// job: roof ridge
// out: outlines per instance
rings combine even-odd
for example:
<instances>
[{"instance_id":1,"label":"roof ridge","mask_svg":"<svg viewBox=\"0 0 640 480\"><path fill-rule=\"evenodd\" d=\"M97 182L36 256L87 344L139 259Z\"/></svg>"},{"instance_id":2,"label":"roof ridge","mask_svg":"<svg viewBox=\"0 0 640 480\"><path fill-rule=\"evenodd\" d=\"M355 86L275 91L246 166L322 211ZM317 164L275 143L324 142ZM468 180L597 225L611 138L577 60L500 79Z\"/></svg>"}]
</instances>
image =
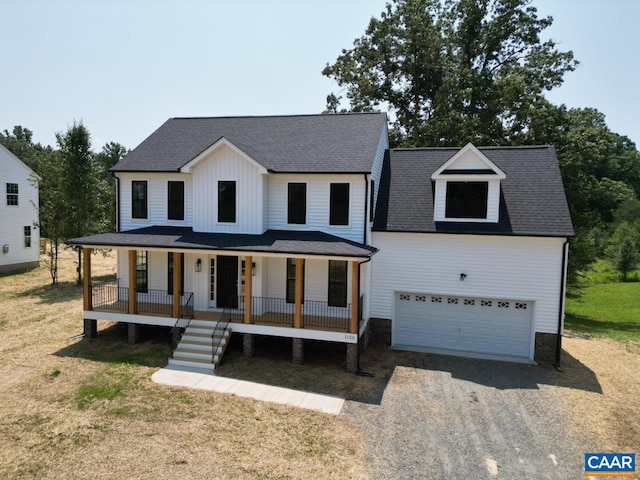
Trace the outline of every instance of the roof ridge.
<instances>
[{"instance_id":1,"label":"roof ridge","mask_svg":"<svg viewBox=\"0 0 640 480\"><path fill-rule=\"evenodd\" d=\"M525 145L507 146L509 145L501 146L478 146L474 145L477 149L482 150L489 150L506 149L510 150L517 149L543 149L550 148L552 145ZM457 151L462 149L464 147L406 147L392 148L391 151L429 151L434 150L443 151L448 150Z\"/></svg>"},{"instance_id":2,"label":"roof ridge","mask_svg":"<svg viewBox=\"0 0 640 480\"><path fill-rule=\"evenodd\" d=\"M264 115L240 115L204 116L169 117L169 120L195 120L218 119L237 119L260 118L284 118L307 117L321 117L338 116L361 115L386 115L386 112L338 112L336 113L325 113L303 114Z\"/></svg>"}]
</instances>

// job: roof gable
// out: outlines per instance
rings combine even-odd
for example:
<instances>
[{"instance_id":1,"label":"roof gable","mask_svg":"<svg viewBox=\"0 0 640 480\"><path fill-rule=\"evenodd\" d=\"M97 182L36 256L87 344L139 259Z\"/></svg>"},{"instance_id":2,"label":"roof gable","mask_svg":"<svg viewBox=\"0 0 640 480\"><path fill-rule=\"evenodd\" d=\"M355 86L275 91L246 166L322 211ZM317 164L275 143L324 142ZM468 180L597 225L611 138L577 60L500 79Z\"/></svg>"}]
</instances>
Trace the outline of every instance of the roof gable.
<instances>
[{"instance_id":1,"label":"roof gable","mask_svg":"<svg viewBox=\"0 0 640 480\"><path fill-rule=\"evenodd\" d=\"M473 175L483 175L483 178L496 178L503 179L507 176L502 170L477 148L471 142L463 147L431 175L431 179L435 180L445 178L450 180Z\"/></svg>"},{"instance_id":2,"label":"roof gable","mask_svg":"<svg viewBox=\"0 0 640 480\"><path fill-rule=\"evenodd\" d=\"M181 173L192 173L194 168L201 162L206 159L221 149L227 147L258 169L259 173L266 174L267 172L266 168L251 157L224 137L222 137L190 161L180 168Z\"/></svg>"},{"instance_id":3,"label":"roof gable","mask_svg":"<svg viewBox=\"0 0 640 480\"><path fill-rule=\"evenodd\" d=\"M32 176L39 180L40 178L34 171L15 155L7 148L4 145L0 144L0 159L3 158L13 161L23 169L25 170L27 178Z\"/></svg>"}]
</instances>

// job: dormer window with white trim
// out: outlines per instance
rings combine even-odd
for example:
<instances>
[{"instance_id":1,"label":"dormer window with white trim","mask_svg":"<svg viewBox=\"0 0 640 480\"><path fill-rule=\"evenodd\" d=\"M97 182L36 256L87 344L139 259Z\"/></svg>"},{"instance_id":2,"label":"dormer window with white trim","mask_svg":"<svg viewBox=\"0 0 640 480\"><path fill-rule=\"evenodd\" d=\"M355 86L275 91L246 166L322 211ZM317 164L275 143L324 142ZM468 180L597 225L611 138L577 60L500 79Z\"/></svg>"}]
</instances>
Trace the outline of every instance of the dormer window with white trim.
<instances>
[{"instance_id":1,"label":"dormer window with white trim","mask_svg":"<svg viewBox=\"0 0 640 480\"><path fill-rule=\"evenodd\" d=\"M468 144L440 167L431 177L435 182L434 217L435 222L460 222L497 223L499 218L500 181L506 178L506 174L472 144Z\"/></svg>"}]
</instances>

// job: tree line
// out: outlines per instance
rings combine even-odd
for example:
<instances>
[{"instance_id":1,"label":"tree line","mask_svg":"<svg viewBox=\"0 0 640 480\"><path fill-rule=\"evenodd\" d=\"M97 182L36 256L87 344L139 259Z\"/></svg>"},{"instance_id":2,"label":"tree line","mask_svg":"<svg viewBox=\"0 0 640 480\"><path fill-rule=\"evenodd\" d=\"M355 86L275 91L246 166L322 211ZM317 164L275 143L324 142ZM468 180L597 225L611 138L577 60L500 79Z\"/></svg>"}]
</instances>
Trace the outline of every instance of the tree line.
<instances>
[{"instance_id":1,"label":"tree line","mask_svg":"<svg viewBox=\"0 0 640 480\"><path fill-rule=\"evenodd\" d=\"M336 82L340 90L327 96L326 112L387 110L391 118L390 139L392 147L461 146L471 141L476 145L521 145L548 144L555 145L576 235L570 247L569 278L573 283L598 258L608 257L624 279L636 267L640 242L640 154L631 139L608 129L603 113L591 108L569 108L549 102L544 94L561 85L565 74L574 70L579 64L571 51L560 51L553 40L541 41L541 33L553 23L551 16L540 18L529 0L393 0L378 17L373 17L363 35L355 40L352 48L344 49L334 62L325 66L322 73Z\"/></svg>"},{"instance_id":2,"label":"tree line","mask_svg":"<svg viewBox=\"0 0 640 480\"><path fill-rule=\"evenodd\" d=\"M48 238L47 249L49 268L53 285L58 283L58 254L67 239L115 230L115 180L108 170L129 152L120 143L108 142L98 153L92 150L89 130L80 122L74 122L66 131L56 133L56 148L33 142L33 132L24 126L14 126L11 132L5 130L0 133L0 142L38 175L30 180L39 185L39 203L38 207L41 238ZM81 256L78 250L78 282L81 278Z\"/></svg>"}]
</instances>

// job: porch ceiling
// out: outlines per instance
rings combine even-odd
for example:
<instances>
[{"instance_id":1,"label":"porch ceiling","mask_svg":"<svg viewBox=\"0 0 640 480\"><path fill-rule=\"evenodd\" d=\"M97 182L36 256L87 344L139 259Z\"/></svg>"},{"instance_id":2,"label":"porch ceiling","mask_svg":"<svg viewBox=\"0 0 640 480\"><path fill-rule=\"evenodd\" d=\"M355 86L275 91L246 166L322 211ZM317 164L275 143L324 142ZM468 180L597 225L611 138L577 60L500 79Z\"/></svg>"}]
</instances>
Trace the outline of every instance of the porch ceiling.
<instances>
[{"instance_id":1,"label":"porch ceiling","mask_svg":"<svg viewBox=\"0 0 640 480\"><path fill-rule=\"evenodd\" d=\"M351 241L319 231L298 231L268 230L261 235L249 234L235 234L194 232L192 228L182 227L153 226L124 232L106 233L68 240L66 243L73 246L96 247L124 247L140 249L195 250L206 250L240 252L248 254L255 253L341 257L368 258L377 252L377 248Z\"/></svg>"}]
</instances>

